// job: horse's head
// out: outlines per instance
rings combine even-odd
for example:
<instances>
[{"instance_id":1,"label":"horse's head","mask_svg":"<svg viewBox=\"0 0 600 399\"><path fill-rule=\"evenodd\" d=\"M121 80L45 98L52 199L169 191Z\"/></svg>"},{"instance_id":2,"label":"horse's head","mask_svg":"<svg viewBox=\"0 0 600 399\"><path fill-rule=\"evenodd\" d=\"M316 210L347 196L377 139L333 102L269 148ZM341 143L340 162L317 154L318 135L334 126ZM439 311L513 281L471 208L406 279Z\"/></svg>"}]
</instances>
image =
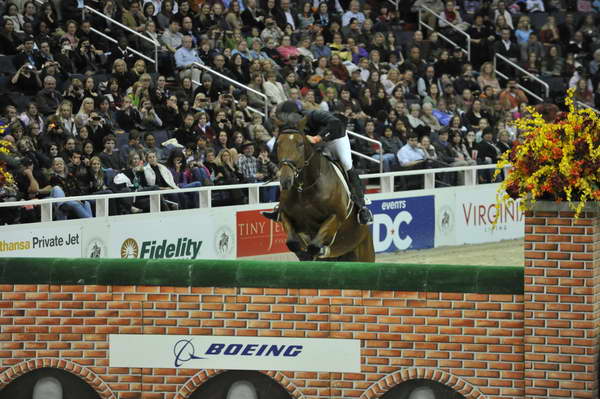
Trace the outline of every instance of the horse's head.
<instances>
[{"instance_id":1,"label":"horse's head","mask_svg":"<svg viewBox=\"0 0 600 399\"><path fill-rule=\"evenodd\" d=\"M308 146L310 145L303 134L295 132L280 133L277 142L277 156L279 160L280 176L280 183L283 190L287 190L291 189L298 178L302 170L306 165Z\"/></svg>"}]
</instances>

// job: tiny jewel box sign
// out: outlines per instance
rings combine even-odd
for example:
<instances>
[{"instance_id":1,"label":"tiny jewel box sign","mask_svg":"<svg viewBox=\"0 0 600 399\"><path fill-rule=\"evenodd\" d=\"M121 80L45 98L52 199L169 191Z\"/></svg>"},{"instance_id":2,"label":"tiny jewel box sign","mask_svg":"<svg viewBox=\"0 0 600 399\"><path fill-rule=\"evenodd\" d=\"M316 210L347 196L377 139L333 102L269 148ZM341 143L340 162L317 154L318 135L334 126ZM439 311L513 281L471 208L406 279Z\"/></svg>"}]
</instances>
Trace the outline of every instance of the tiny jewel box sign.
<instances>
[{"instance_id":1,"label":"tiny jewel box sign","mask_svg":"<svg viewBox=\"0 0 600 399\"><path fill-rule=\"evenodd\" d=\"M300 371L331 372L360 372L360 340L340 339L274 338L208 336L147 335L110 335L109 359L110 367L151 368L227 369L250 370Z\"/></svg>"}]
</instances>

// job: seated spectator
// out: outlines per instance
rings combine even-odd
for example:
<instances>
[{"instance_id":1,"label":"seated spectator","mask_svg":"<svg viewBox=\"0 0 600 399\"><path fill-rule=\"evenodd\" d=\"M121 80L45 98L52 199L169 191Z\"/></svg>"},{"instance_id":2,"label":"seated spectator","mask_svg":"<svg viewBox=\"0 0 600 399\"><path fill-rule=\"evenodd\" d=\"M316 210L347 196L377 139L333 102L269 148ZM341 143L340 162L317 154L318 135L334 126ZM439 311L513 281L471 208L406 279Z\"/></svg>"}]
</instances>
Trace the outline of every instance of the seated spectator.
<instances>
[{"instance_id":1,"label":"seated spectator","mask_svg":"<svg viewBox=\"0 0 600 399\"><path fill-rule=\"evenodd\" d=\"M154 151L150 150L147 154L147 163L144 167L144 174L146 182L150 186L156 186L160 190L177 189L173 176L167 167L158 162L158 154ZM178 203L178 194L168 194L166 198L170 198L167 203L171 209L178 209L182 204Z\"/></svg>"},{"instance_id":2,"label":"seated spectator","mask_svg":"<svg viewBox=\"0 0 600 399\"><path fill-rule=\"evenodd\" d=\"M123 166L118 151L115 151L116 140L115 136L111 134L104 137L103 142L104 150L100 153L99 157L102 163L102 167L107 168L117 171L121 170Z\"/></svg>"},{"instance_id":3,"label":"seated spectator","mask_svg":"<svg viewBox=\"0 0 600 399\"><path fill-rule=\"evenodd\" d=\"M190 164L188 164L183 153L180 149L175 149L170 152L166 165L172 176L173 181L176 186L180 188L191 188L202 187L202 182L208 177L204 174L202 174L202 180L196 180ZM195 192L187 193L170 194L176 201L182 209L197 209L199 206L199 193ZM199 174L201 169L196 168Z\"/></svg>"},{"instance_id":4,"label":"seated spectator","mask_svg":"<svg viewBox=\"0 0 600 399\"><path fill-rule=\"evenodd\" d=\"M403 144L401 140L397 136L393 136L393 130L391 126L387 126L384 130L384 134L379 139L382 146L383 155L381 157L379 153L373 154L373 158L380 160L383 164L383 171L388 172L396 170L398 167L398 161L396 155L400 150Z\"/></svg>"},{"instance_id":5,"label":"seated spectator","mask_svg":"<svg viewBox=\"0 0 600 399\"><path fill-rule=\"evenodd\" d=\"M205 64L199 57L196 49L192 48L192 36L182 36L182 46L176 50L174 54L176 67L179 71L179 75L180 79L188 77L192 79L192 82L195 88L197 84L193 82L199 82L201 71L194 63Z\"/></svg>"},{"instance_id":6,"label":"seated spectator","mask_svg":"<svg viewBox=\"0 0 600 399\"><path fill-rule=\"evenodd\" d=\"M85 97L83 101L81 106L78 112L75 116L75 123L78 128L88 124L90 120L91 116L94 111L95 105L93 98L89 97Z\"/></svg>"},{"instance_id":7,"label":"seated spectator","mask_svg":"<svg viewBox=\"0 0 600 399\"><path fill-rule=\"evenodd\" d=\"M409 133L407 143L401 148L397 154L397 157L401 167L405 168L409 168L418 169L426 167L426 161L428 157L418 141L418 136L414 133Z\"/></svg>"},{"instance_id":8,"label":"seated spectator","mask_svg":"<svg viewBox=\"0 0 600 399\"><path fill-rule=\"evenodd\" d=\"M71 197L83 194L79 190L79 186L76 178L68 172L64 160L59 157L55 157L52 163L52 170L49 179L51 187L50 197L55 198ZM55 216L57 220L65 220L68 216L73 215L77 218L92 218L92 213L90 201L84 201L70 200L56 203L56 211Z\"/></svg>"},{"instance_id":9,"label":"seated spectator","mask_svg":"<svg viewBox=\"0 0 600 399\"><path fill-rule=\"evenodd\" d=\"M47 116L55 112L62 100L62 96L56 89L56 79L50 76L45 76L43 84L43 89L38 92L36 96L36 103L40 112L44 115Z\"/></svg>"},{"instance_id":10,"label":"seated spectator","mask_svg":"<svg viewBox=\"0 0 600 399\"><path fill-rule=\"evenodd\" d=\"M286 97L285 91L281 83L277 81L277 73L274 71L270 71L272 72L267 73L267 80L263 84L264 93L266 94L272 106L274 106L287 100L287 95Z\"/></svg>"},{"instance_id":11,"label":"seated spectator","mask_svg":"<svg viewBox=\"0 0 600 399\"><path fill-rule=\"evenodd\" d=\"M133 106L133 102L130 96L126 96L123 100L123 105L121 109L117 111L116 115L116 119L118 126L126 131L141 127L142 119L139 111Z\"/></svg>"},{"instance_id":12,"label":"seated spectator","mask_svg":"<svg viewBox=\"0 0 600 399\"><path fill-rule=\"evenodd\" d=\"M512 149L512 143L510 139L510 135L508 131L504 129L503 129L499 131L499 139L497 143L497 146L500 150L502 154Z\"/></svg>"},{"instance_id":13,"label":"seated spectator","mask_svg":"<svg viewBox=\"0 0 600 399\"><path fill-rule=\"evenodd\" d=\"M242 183L245 176L236 168L234 159L236 155L235 153L228 149L222 149L219 153L216 159L217 167L215 171L215 185L232 185ZM233 189L222 192L222 205L242 204L245 201L243 192L239 189Z\"/></svg>"},{"instance_id":14,"label":"seated spectator","mask_svg":"<svg viewBox=\"0 0 600 399\"><path fill-rule=\"evenodd\" d=\"M500 93L499 100L502 105L504 110L515 112L518 108L521 103L528 103L527 97L523 91L517 87L517 83L515 79L509 79L507 84L507 88Z\"/></svg>"},{"instance_id":15,"label":"seated spectator","mask_svg":"<svg viewBox=\"0 0 600 399\"><path fill-rule=\"evenodd\" d=\"M39 92L42 85L39 75L40 73L31 63L26 63L21 66L13 76L10 81L15 91L19 91L28 96L32 96Z\"/></svg>"}]
</instances>

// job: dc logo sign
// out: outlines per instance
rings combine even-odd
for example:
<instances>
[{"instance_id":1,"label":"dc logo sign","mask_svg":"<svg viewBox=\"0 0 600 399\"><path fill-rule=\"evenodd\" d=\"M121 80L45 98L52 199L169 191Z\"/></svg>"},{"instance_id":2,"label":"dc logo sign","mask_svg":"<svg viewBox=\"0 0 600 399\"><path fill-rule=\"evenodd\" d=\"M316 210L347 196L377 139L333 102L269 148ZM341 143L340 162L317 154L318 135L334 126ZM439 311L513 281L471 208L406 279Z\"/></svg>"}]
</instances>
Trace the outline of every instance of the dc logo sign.
<instances>
[{"instance_id":1,"label":"dc logo sign","mask_svg":"<svg viewBox=\"0 0 600 399\"><path fill-rule=\"evenodd\" d=\"M374 215L374 221L372 229L375 252L392 252L410 249L417 249L432 248L434 244L435 224L435 213L434 196L422 196L409 198L380 200L372 201L370 208Z\"/></svg>"}]
</instances>

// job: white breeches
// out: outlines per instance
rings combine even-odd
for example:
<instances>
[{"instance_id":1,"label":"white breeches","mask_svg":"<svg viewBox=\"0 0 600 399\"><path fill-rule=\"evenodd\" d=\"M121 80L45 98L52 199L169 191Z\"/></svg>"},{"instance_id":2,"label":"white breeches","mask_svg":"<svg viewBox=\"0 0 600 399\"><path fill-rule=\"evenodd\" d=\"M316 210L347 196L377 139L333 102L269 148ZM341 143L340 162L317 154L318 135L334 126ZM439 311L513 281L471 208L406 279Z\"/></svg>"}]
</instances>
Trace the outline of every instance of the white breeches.
<instances>
[{"instance_id":1,"label":"white breeches","mask_svg":"<svg viewBox=\"0 0 600 399\"><path fill-rule=\"evenodd\" d=\"M340 161L345 171L352 169L353 165L352 161L350 141L347 135L345 136L331 141L326 144L326 148L330 151L335 158Z\"/></svg>"}]
</instances>

